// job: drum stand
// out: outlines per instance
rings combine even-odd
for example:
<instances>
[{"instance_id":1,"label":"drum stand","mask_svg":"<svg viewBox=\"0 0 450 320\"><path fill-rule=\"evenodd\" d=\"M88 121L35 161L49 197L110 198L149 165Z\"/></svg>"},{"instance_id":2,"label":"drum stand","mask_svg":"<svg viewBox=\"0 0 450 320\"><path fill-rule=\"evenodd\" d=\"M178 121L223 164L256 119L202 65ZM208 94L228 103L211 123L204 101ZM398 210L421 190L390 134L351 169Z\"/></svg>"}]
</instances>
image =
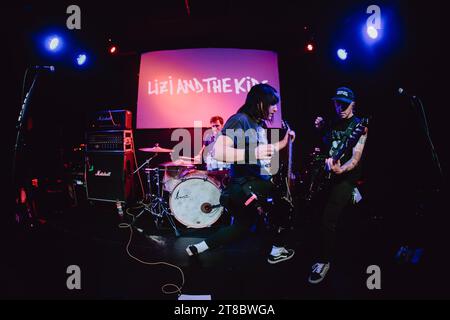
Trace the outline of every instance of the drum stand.
<instances>
[{"instance_id":1,"label":"drum stand","mask_svg":"<svg viewBox=\"0 0 450 320\"><path fill-rule=\"evenodd\" d=\"M177 228L169 212L169 208L166 201L164 200L162 192L162 185L160 181L160 168L147 168L145 170L147 178L148 188L148 192L145 196L146 200L149 200L149 204L142 202L144 207L140 213L135 216L135 221L146 212L149 212L154 218L154 222L158 230L161 222L159 220L165 217L173 229L176 237L180 237L180 233ZM153 178L157 189L157 193L156 195L152 193L152 172L154 172ZM156 155L155 156L146 161L137 171L139 170L151 161Z\"/></svg>"}]
</instances>

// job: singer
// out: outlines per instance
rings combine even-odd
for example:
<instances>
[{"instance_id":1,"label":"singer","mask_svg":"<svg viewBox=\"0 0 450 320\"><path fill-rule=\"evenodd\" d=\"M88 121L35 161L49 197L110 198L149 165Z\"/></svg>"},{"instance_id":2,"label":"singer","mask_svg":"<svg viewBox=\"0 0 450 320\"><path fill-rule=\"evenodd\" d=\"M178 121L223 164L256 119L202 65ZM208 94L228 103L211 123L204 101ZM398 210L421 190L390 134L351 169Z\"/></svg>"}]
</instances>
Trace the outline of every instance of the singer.
<instances>
[{"instance_id":1,"label":"singer","mask_svg":"<svg viewBox=\"0 0 450 320\"><path fill-rule=\"evenodd\" d=\"M234 217L233 224L220 230L203 242L189 246L186 250L190 256L197 255L209 249L213 249L239 239L247 233L258 216L265 214L270 206L272 231L271 236L272 248L267 260L271 265L291 259L294 255L294 250L286 248L286 228L289 210L288 205L281 198L272 182L270 163L275 154L286 147L290 137L295 140L295 132L289 130L282 141L272 144L268 144L266 121L272 121L274 115L278 110L279 97L277 91L272 87L266 84L260 84L253 87L248 94L244 106L233 116L227 121L213 148L215 160L231 164L231 184L222 192L221 203Z\"/></svg>"}]
</instances>

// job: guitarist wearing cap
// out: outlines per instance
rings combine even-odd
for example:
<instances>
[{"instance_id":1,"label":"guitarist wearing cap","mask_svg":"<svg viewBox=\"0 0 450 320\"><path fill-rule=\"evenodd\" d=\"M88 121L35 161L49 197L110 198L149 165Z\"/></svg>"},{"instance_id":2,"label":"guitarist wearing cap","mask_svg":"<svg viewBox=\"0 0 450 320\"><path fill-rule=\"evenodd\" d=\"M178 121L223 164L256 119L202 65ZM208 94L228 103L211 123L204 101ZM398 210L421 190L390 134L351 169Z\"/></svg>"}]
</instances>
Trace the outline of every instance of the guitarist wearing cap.
<instances>
[{"instance_id":1,"label":"guitarist wearing cap","mask_svg":"<svg viewBox=\"0 0 450 320\"><path fill-rule=\"evenodd\" d=\"M335 111L337 115L337 120L327 126L323 118L318 117L315 122L315 127L323 132L323 140L329 152L325 161L324 170L331 178L325 205L321 220L321 249L316 262L312 267L309 282L313 284L319 284L325 277L330 268L334 253L334 249L336 237L336 229L339 218L344 209L351 200L358 181L361 175L361 161L367 138L368 130L364 120L358 118L354 115L355 103L355 96L352 90L344 87L337 89L336 95L333 99Z\"/></svg>"}]
</instances>

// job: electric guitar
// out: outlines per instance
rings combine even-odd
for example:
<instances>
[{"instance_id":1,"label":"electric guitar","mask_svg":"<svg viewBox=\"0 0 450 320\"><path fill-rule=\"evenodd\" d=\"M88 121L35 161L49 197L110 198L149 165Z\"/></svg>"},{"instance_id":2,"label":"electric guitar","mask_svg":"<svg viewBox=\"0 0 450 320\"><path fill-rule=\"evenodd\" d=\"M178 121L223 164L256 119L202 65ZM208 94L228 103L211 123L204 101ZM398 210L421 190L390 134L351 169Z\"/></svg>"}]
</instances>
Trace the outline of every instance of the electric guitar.
<instances>
[{"instance_id":1,"label":"electric guitar","mask_svg":"<svg viewBox=\"0 0 450 320\"><path fill-rule=\"evenodd\" d=\"M311 155L312 159L309 165L310 169L306 172L309 177L309 182L305 191L304 192L304 199L308 201L315 199L316 195L327 189L335 176L332 172L329 171L325 162L327 158L332 158L334 164L338 162L346 152L354 148L358 142L362 135L364 135L367 131L369 119L364 118L352 128L348 127L344 137L336 148L333 148L330 155L323 154L319 148L316 148L314 152Z\"/></svg>"}]
</instances>

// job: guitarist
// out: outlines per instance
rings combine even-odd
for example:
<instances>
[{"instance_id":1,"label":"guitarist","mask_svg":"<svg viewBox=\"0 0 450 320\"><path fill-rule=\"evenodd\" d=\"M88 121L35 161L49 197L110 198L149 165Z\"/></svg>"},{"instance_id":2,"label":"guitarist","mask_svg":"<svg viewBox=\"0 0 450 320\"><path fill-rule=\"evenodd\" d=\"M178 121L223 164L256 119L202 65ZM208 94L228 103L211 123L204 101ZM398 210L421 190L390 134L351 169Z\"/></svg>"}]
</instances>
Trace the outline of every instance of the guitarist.
<instances>
[{"instance_id":1,"label":"guitarist","mask_svg":"<svg viewBox=\"0 0 450 320\"><path fill-rule=\"evenodd\" d=\"M324 120L321 116L315 120L315 125L318 130L322 130L324 143L329 151L330 158L325 160L325 166L327 171L331 173L332 177L331 184L325 205L321 221L321 232L320 253L316 263L313 265L309 280L310 283L315 284L320 283L325 277L329 269L333 259L336 236L336 229L339 218L344 209L350 202L358 180L361 175L361 161L367 138L367 127L356 138L352 133L352 128L363 121L354 115L355 103L355 96L352 90L348 88L342 87L337 89L336 95L333 99L335 111L337 115L337 120L327 126ZM332 156L344 144L343 141L347 141L352 144L343 154L341 158L336 161Z\"/></svg>"},{"instance_id":2,"label":"guitarist","mask_svg":"<svg viewBox=\"0 0 450 320\"><path fill-rule=\"evenodd\" d=\"M269 264L276 264L291 259L294 255L294 250L285 248L285 235L282 218L288 215L290 208L284 208L285 201L281 201L281 196L277 192L275 186L272 182L272 171L270 165L274 154L287 146L290 138L295 139L295 132L289 130L283 140L272 144L268 143L266 127L265 123L273 120L274 115L278 110L279 97L277 91L272 87L266 84L260 84L253 87L248 94L245 105L227 121L214 146L214 156L216 160L231 164L231 184L222 192L221 203L234 215L234 223L230 226L224 227L204 241L197 244L188 246L186 250L190 256L194 256L237 240L248 232L257 215L265 214L267 207L276 213L270 216L277 227L273 229L272 248L268 258Z\"/></svg>"}]
</instances>

